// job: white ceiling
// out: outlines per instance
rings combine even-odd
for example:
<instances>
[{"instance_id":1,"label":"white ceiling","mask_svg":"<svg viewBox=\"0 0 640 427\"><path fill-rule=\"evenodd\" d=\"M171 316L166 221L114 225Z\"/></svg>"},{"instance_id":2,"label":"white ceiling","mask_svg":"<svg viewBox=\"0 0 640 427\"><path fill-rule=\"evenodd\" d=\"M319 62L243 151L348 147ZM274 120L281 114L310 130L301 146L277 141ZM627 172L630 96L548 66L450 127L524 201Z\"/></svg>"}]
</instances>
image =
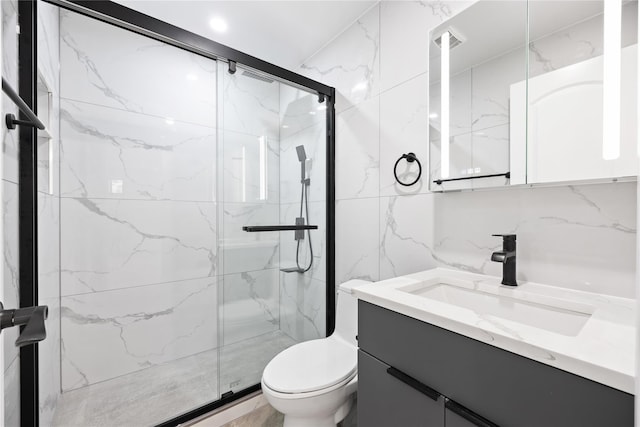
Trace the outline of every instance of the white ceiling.
<instances>
[{"instance_id":1,"label":"white ceiling","mask_svg":"<svg viewBox=\"0 0 640 427\"><path fill-rule=\"evenodd\" d=\"M294 69L351 24L377 1L367 0L345 1L340 0L314 1L248 1L238 0L234 1L150 0L116 0L118 3L203 36L238 50L288 69ZM216 33L209 25L209 20L215 16L223 18L228 24L228 30L224 33Z\"/></svg>"}]
</instances>

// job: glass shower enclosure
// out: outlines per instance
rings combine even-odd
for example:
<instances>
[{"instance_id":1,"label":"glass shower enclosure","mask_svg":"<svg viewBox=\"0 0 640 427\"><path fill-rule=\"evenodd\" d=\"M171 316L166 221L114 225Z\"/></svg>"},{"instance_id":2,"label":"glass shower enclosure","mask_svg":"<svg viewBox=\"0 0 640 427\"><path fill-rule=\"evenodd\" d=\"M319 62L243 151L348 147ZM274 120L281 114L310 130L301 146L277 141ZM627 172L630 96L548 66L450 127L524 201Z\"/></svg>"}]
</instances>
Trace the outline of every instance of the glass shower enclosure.
<instances>
[{"instance_id":1,"label":"glass shower enclosure","mask_svg":"<svg viewBox=\"0 0 640 427\"><path fill-rule=\"evenodd\" d=\"M207 405L211 407L258 388L264 367L274 355L297 342L324 337L332 326L333 305L327 214L333 208L329 168L332 101L329 96L260 69L143 33L149 32L96 19L89 12L38 1L38 18L42 33L38 43L38 69L46 81L47 113L52 127L38 139L38 190L43 202L39 211L39 303L49 305L48 339L39 345L39 425L154 425L170 423Z\"/></svg>"}]
</instances>

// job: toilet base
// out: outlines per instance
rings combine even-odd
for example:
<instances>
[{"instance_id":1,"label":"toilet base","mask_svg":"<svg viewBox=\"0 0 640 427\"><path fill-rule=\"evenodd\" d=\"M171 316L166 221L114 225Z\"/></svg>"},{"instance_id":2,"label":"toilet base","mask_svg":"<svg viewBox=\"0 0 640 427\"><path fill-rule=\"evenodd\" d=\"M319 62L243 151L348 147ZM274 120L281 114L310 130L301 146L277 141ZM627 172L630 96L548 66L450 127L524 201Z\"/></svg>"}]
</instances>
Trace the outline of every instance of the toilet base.
<instances>
[{"instance_id":1,"label":"toilet base","mask_svg":"<svg viewBox=\"0 0 640 427\"><path fill-rule=\"evenodd\" d=\"M353 405L354 398L352 394L343 405L338 409L334 415L322 418L311 418L289 415L285 414L283 427L334 427L348 415Z\"/></svg>"}]
</instances>

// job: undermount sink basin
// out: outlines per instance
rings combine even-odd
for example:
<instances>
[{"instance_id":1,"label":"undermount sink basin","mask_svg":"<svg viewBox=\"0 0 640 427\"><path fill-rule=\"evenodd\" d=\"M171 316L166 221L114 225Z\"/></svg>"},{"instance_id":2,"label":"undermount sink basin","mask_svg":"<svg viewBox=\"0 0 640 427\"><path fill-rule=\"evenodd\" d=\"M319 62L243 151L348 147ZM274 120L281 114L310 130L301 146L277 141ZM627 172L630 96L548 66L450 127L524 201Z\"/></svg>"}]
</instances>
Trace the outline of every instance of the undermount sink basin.
<instances>
[{"instance_id":1,"label":"undermount sink basin","mask_svg":"<svg viewBox=\"0 0 640 427\"><path fill-rule=\"evenodd\" d=\"M491 323L500 328L508 328L508 326L500 323L501 319L511 321L568 336L576 336L589 319L593 312L593 308L583 304L577 304L567 301L557 300L541 302L531 301L532 297L528 296L521 298L515 295L505 295L458 285L439 280L433 282L429 282L398 288L399 291L406 292L424 298L448 304L473 311L484 321ZM512 290L495 287L505 292L517 293Z\"/></svg>"}]
</instances>

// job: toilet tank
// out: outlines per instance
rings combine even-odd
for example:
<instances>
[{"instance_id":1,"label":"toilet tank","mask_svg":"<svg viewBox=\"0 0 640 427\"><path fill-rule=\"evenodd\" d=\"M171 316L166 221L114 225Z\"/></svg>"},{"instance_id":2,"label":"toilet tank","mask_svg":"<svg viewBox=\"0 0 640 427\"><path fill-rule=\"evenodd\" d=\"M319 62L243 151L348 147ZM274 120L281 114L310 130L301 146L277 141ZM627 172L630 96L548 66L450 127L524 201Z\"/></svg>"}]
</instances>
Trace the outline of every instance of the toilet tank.
<instances>
[{"instance_id":1,"label":"toilet tank","mask_svg":"<svg viewBox=\"0 0 640 427\"><path fill-rule=\"evenodd\" d=\"M339 337L357 347L356 334L357 336L357 298L352 294L352 290L356 287L372 283L368 281L355 279L346 282L340 285L336 294L336 323L335 330L333 335Z\"/></svg>"}]
</instances>

